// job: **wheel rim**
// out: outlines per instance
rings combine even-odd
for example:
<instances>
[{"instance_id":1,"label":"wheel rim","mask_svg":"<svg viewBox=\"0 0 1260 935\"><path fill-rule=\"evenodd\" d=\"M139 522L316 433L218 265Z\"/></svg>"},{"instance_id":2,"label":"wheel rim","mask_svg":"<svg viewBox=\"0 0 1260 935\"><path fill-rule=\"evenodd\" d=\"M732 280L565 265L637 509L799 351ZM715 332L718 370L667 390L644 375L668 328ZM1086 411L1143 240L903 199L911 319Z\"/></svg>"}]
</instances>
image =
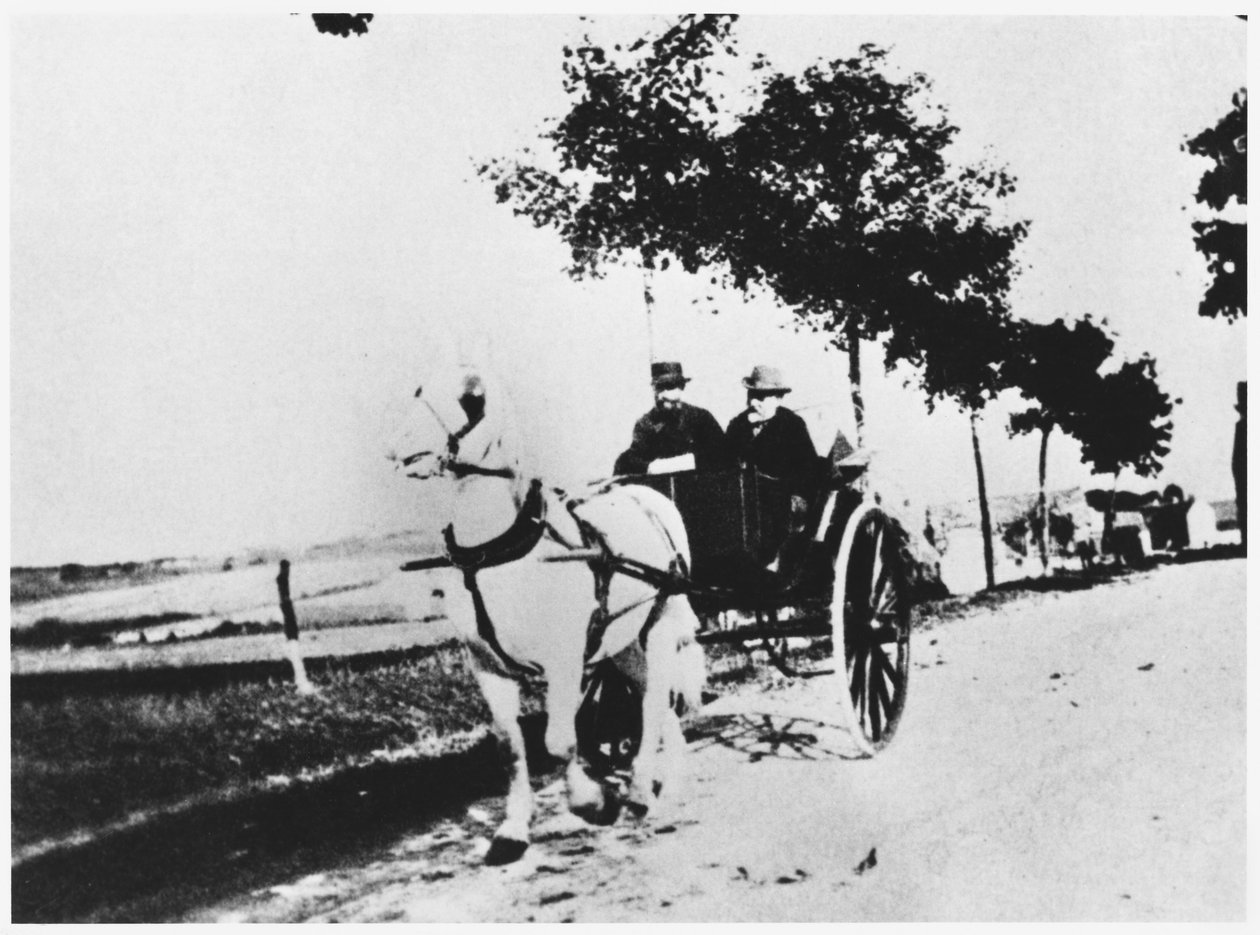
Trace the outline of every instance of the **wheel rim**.
<instances>
[{"instance_id":1,"label":"wheel rim","mask_svg":"<svg viewBox=\"0 0 1260 935\"><path fill-rule=\"evenodd\" d=\"M870 755L890 742L904 709L908 684L910 611L905 574L905 561L887 518L878 507L868 506L857 509L848 522L838 553L832 614L837 671L846 673L841 705L846 727L861 751Z\"/></svg>"}]
</instances>

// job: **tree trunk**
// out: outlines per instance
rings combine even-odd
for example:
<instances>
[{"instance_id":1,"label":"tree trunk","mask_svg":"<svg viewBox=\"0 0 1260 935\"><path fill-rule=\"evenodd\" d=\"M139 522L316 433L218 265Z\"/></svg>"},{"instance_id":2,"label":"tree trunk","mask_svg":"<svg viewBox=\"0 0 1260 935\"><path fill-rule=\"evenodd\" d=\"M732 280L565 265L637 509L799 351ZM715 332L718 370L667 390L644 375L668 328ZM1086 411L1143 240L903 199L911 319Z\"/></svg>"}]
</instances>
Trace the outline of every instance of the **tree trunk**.
<instances>
[{"instance_id":1,"label":"tree trunk","mask_svg":"<svg viewBox=\"0 0 1260 935\"><path fill-rule=\"evenodd\" d=\"M851 323L846 330L846 341L849 365L849 379L855 419L855 436L854 443L857 448L863 448L864 432L864 403L861 388L861 375L860 358L861 340L855 325Z\"/></svg>"},{"instance_id":2,"label":"tree trunk","mask_svg":"<svg viewBox=\"0 0 1260 935\"><path fill-rule=\"evenodd\" d=\"M1042 430L1039 458L1039 480L1038 513L1041 524L1041 531L1038 542L1041 562L1043 569L1043 576L1048 574L1048 550L1049 528L1048 510L1046 494L1046 472L1048 441L1053 425L1045 425Z\"/></svg>"},{"instance_id":3,"label":"tree trunk","mask_svg":"<svg viewBox=\"0 0 1260 935\"><path fill-rule=\"evenodd\" d=\"M983 466L977 430L977 416L973 411L970 416L971 431L978 486L978 490L987 587L990 591L995 585L994 561L991 524Z\"/></svg>"},{"instance_id":4,"label":"tree trunk","mask_svg":"<svg viewBox=\"0 0 1260 935\"><path fill-rule=\"evenodd\" d=\"M652 289L652 273L647 264L647 256L642 254L641 267L644 284L644 298L647 324L649 353L649 363L656 362L654 343L654 338L652 317L654 309L654 297Z\"/></svg>"}]
</instances>

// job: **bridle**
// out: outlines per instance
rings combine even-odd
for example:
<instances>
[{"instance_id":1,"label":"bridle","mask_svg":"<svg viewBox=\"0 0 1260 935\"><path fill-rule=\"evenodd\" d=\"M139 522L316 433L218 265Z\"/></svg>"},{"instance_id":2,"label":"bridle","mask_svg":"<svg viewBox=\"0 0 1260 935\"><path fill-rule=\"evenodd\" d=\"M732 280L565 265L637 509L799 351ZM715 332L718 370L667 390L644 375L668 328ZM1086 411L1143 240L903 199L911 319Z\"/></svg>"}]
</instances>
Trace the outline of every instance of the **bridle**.
<instances>
[{"instance_id":1,"label":"bridle","mask_svg":"<svg viewBox=\"0 0 1260 935\"><path fill-rule=\"evenodd\" d=\"M484 410L471 414L465 424L459 429L452 431L446 421L424 395L421 388L416 390L414 396L419 399L446 435L446 452L436 457L437 470L425 477L451 475L458 479L471 475L491 476L513 479L517 476L510 468L486 468L474 463L459 461L458 456L461 441L484 420ZM426 456L434 454L431 450L425 449L400 458L399 465L404 468L411 466Z\"/></svg>"}]
</instances>

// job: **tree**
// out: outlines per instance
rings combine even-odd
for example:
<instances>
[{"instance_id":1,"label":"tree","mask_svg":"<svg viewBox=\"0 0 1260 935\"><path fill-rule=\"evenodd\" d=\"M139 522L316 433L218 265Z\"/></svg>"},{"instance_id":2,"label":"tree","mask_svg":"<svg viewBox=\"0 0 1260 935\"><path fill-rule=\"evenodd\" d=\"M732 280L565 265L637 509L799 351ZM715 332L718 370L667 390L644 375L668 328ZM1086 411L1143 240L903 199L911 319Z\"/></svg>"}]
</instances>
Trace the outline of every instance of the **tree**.
<instances>
[{"instance_id":1,"label":"tree","mask_svg":"<svg viewBox=\"0 0 1260 935\"><path fill-rule=\"evenodd\" d=\"M1213 127L1207 128L1184 144L1183 148L1192 154L1210 158L1215 163L1202 176L1195 199L1218 213L1223 211L1232 199L1241 207L1247 204L1246 134L1247 120L1246 89L1241 89L1232 97L1233 108ZM1192 222L1196 247L1207 259L1212 280L1199 307L1199 315L1207 317L1222 317L1231 322L1246 314L1247 264L1246 260L1247 230L1245 223L1227 221L1219 217L1213 220Z\"/></svg>"},{"instance_id":2,"label":"tree","mask_svg":"<svg viewBox=\"0 0 1260 935\"><path fill-rule=\"evenodd\" d=\"M1172 399L1159 386L1156 374L1156 362L1147 354L1138 360L1124 362L1117 370L1100 376L1096 389L1098 404L1076 416L1073 433L1082 445L1082 462L1091 466L1095 473L1118 473L1127 467L1143 478L1152 476L1160 470L1163 458L1168 452L1173 427L1171 416L1174 406L1181 401Z\"/></svg>"},{"instance_id":3,"label":"tree","mask_svg":"<svg viewBox=\"0 0 1260 935\"><path fill-rule=\"evenodd\" d=\"M1046 488L1046 467L1049 438L1055 427L1072 435L1076 434L1082 417L1096 406L1108 404L1101 396L1099 369L1112 353L1115 342L1087 317L1069 326L1061 319L1046 325L1022 322L1017 326L1017 348L1010 361L1010 379L1032 405L1010 416L1008 430L1011 436L1039 432L1037 522L1039 552L1044 572L1048 571L1049 560L1047 539L1050 527L1047 511Z\"/></svg>"},{"instance_id":4,"label":"tree","mask_svg":"<svg viewBox=\"0 0 1260 935\"><path fill-rule=\"evenodd\" d=\"M1025 223L996 223L992 203L1013 191L1013 181L1004 171L983 166L950 166L945 154L957 130L942 111L925 100L932 83L921 73L899 82L884 75L886 51L867 43L854 58L815 65L799 76L772 73L761 82L762 105L746 114L725 142L726 159L714 168L711 229L722 232L720 250L735 286L760 281L815 330L826 332L834 345L847 352L859 445L864 421L859 352L861 341L886 337L885 364L891 370L913 342L898 340L898 332L937 330L959 316L1004 314L1004 298L1016 268L1012 252L1028 231Z\"/></svg>"},{"instance_id":5,"label":"tree","mask_svg":"<svg viewBox=\"0 0 1260 935\"><path fill-rule=\"evenodd\" d=\"M992 523L977 425L980 411L1003 391L1014 386L1011 365L1018 352L1019 328L1003 309L994 310L986 301L961 305L950 317L938 316L920 318L892 334L887 353L916 366L920 385L926 394L929 411L940 401L949 400L968 414L976 473L987 588L995 587Z\"/></svg>"},{"instance_id":6,"label":"tree","mask_svg":"<svg viewBox=\"0 0 1260 935\"><path fill-rule=\"evenodd\" d=\"M573 101L569 111L542 133L543 154L526 151L515 157L490 159L476 170L493 183L496 199L537 226L555 228L571 250L572 263L567 272L575 278L600 277L608 263L630 260L645 269L645 297L650 315L652 294L646 271L668 268L672 257L691 273L712 262L716 251L714 232L704 229L707 179L719 152L716 130L717 99L704 87L719 53L734 53L728 43L733 17L687 15L655 40L640 39L624 50L618 44L612 54L586 37L580 46L563 48L564 89Z\"/></svg>"}]
</instances>

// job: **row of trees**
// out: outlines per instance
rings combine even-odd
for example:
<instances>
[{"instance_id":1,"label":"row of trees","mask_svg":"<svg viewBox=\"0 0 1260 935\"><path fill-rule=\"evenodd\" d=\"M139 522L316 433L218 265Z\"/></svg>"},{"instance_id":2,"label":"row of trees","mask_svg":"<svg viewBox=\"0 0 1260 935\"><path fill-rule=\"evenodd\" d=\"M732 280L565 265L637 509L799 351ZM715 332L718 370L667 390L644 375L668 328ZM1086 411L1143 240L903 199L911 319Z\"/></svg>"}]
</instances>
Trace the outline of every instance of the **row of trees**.
<instances>
[{"instance_id":1,"label":"row of trees","mask_svg":"<svg viewBox=\"0 0 1260 935\"><path fill-rule=\"evenodd\" d=\"M570 248L572 277L601 276L609 264L630 262L643 267L650 315L652 271L675 264L739 291L770 295L846 355L859 445L865 422L859 352L863 342L878 342L887 371L904 362L912 365L930 408L945 400L970 414L989 584L993 584L991 528L975 419L1004 390L1020 392L1028 406L1010 419L1012 434L1040 432L1039 500L1044 530L1046 449L1054 429L1075 438L1094 472L1154 473L1167 450L1173 402L1159 389L1152 359L1116 363L1112 338L1089 318L1042 325L1015 318L1008 300L1028 222L1003 218L1003 204L1016 182L1002 167L950 160L956 128L931 100L928 77L889 78L885 50L864 44L854 57L815 64L799 74L778 73L762 55L742 60L735 48L732 16L690 15L657 37L607 49L586 37L580 46L564 49L564 86L572 105L542 131L543 148L485 162L477 170L493 183L497 200L538 226L556 230ZM745 62L746 89L726 94L732 78L722 70Z\"/></svg>"}]
</instances>

